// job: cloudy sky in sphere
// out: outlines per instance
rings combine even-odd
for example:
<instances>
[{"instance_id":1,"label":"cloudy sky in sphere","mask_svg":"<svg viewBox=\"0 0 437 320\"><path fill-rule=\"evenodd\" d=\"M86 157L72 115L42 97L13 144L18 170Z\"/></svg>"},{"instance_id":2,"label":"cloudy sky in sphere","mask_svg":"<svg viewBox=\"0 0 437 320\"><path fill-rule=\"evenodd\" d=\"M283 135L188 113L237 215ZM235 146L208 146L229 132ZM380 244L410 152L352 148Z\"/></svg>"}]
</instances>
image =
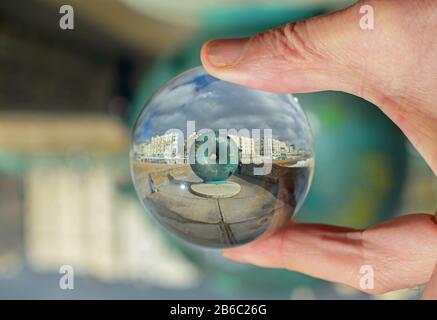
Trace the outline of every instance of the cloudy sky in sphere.
<instances>
[{"instance_id":1,"label":"cloudy sky in sphere","mask_svg":"<svg viewBox=\"0 0 437 320\"><path fill-rule=\"evenodd\" d=\"M311 150L312 141L311 132L305 115L291 95L269 93L244 87L216 79L206 74L200 67L183 74L171 81L153 96L148 104L141 114L134 131L135 144L147 141L153 136L162 135L169 129L182 129L186 139L187 121L195 121L196 131L206 128L214 130L219 129L261 129L261 137L263 133L262 129L271 129L274 138L307 150Z\"/></svg>"}]
</instances>

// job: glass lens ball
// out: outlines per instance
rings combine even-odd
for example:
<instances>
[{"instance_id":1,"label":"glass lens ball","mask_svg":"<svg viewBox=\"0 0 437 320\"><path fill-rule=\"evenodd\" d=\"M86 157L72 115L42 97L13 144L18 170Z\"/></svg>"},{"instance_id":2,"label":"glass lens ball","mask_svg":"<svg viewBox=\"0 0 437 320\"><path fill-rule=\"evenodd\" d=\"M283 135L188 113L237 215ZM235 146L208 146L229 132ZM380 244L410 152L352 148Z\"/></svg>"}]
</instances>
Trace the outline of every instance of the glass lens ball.
<instances>
[{"instance_id":1,"label":"glass lens ball","mask_svg":"<svg viewBox=\"0 0 437 320\"><path fill-rule=\"evenodd\" d=\"M169 81L147 103L140 114L134 128L130 156L133 181L138 195L147 210L164 226L173 233L189 242L208 247L225 248L244 244L272 233L287 223L300 208L311 184L314 164L314 154L311 130L307 119L296 98L289 94L275 94L249 88L217 79L206 73L203 68L198 67L185 72Z\"/></svg>"}]
</instances>

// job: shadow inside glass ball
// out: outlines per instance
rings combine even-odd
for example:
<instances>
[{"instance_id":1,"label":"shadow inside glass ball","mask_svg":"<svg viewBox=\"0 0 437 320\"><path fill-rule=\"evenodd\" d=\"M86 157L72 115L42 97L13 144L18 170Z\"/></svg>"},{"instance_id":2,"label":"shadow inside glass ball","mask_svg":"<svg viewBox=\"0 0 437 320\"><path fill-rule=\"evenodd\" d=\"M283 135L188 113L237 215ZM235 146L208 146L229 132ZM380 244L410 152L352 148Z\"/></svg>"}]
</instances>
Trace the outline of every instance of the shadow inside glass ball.
<instances>
[{"instance_id":1,"label":"shadow inside glass ball","mask_svg":"<svg viewBox=\"0 0 437 320\"><path fill-rule=\"evenodd\" d=\"M290 95L269 93L240 86L213 78L200 67L186 72L170 81L146 104L135 125L131 153L131 167L135 188L146 209L164 226L174 234L192 243L208 247L225 248L244 244L271 233L287 223L301 205L309 189L313 171L313 148L311 132L305 115L295 99ZM204 148L208 140L204 138L205 131L209 133L211 146ZM219 138L224 129L225 135Z\"/></svg>"}]
</instances>

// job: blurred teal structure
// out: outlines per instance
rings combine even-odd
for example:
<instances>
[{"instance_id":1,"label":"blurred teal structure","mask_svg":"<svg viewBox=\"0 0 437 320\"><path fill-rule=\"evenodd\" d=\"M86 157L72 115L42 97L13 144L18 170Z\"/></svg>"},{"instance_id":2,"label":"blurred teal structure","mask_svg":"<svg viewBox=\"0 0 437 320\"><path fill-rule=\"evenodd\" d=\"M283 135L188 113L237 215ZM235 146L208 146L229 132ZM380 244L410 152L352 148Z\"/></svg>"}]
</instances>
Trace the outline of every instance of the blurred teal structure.
<instances>
[{"instance_id":1,"label":"blurred teal structure","mask_svg":"<svg viewBox=\"0 0 437 320\"><path fill-rule=\"evenodd\" d=\"M312 188L303 207L296 217L297 221L324 223L362 228L391 217L395 215L406 172L406 152L404 136L378 108L366 101L348 94L333 92L297 95L302 106L308 115L314 133L316 156L315 173ZM138 114L150 96L168 80L181 72L200 64L199 53L201 45L205 40L213 38L246 36L288 22L302 19L327 12L331 8L323 8L310 10L283 8L250 11L243 9L228 11L224 10L206 13L204 17L205 25L203 34L172 56L162 57L144 77L133 104L130 122L133 124ZM289 297L292 287L301 286L320 287L326 285L325 282L292 272L281 270L271 270L241 265L223 260L219 252L200 249L187 246L170 237L171 241L201 267L212 287L229 296L261 288L263 292L271 292L273 297Z\"/></svg>"}]
</instances>

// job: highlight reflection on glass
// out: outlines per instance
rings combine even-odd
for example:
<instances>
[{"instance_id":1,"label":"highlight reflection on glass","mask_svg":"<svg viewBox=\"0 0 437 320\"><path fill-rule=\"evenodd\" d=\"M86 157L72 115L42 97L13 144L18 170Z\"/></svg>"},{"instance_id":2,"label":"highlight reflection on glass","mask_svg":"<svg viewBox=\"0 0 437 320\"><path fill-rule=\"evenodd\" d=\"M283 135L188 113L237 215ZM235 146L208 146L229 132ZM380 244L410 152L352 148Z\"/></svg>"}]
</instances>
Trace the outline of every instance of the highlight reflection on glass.
<instances>
[{"instance_id":1,"label":"highlight reflection on glass","mask_svg":"<svg viewBox=\"0 0 437 320\"><path fill-rule=\"evenodd\" d=\"M299 209L309 189L313 171L313 145L311 131L305 115L295 98L288 94L274 94L244 87L214 78L198 67L181 74L169 82L150 99L139 116L134 129L131 151L131 166L134 183L139 197L148 211L171 232L192 243L205 246L222 248L241 245L276 230L285 224Z\"/></svg>"}]
</instances>

